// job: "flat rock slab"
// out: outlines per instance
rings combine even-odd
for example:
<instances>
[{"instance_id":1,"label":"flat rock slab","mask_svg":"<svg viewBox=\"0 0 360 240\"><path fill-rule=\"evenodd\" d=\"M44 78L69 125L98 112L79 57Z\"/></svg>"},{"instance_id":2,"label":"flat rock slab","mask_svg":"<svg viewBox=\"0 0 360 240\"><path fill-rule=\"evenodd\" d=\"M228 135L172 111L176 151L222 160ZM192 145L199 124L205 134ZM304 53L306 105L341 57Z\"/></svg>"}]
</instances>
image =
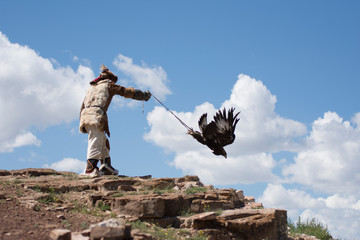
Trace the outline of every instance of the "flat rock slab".
<instances>
[{"instance_id":1,"label":"flat rock slab","mask_svg":"<svg viewBox=\"0 0 360 240\"><path fill-rule=\"evenodd\" d=\"M1 170L0 168L0 176L7 176L12 174L10 172L6 170Z\"/></svg>"},{"instance_id":2,"label":"flat rock slab","mask_svg":"<svg viewBox=\"0 0 360 240\"><path fill-rule=\"evenodd\" d=\"M33 168L26 168L28 169L14 170L10 171L11 174L15 176L20 175L34 176L51 175L61 175L61 173L56 171L52 169Z\"/></svg>"},{"instance_id":3,"label":"flat rock slab","mask_svg":"<svg viewBox=\"0 0 360 240\"><path fill-rule=\"evenodd\" d=\"M233 210L225 210L217 217L217 221L222 224L225 228L242 236L246 239L276 239L283 240L287 239L287 211L278 209L235 209Z\"/></svg>"},{"instance_id":4,"label":"flat rock slab","mask_svg":"<svg viewBox=\"0 0 360 240\"><path fill-rule=\"evenodd\" d=\"M71 240L71 231L67 229L55 229L50 232L50 237L49 235L50 240Z\"/></svg>"}]
</instances>

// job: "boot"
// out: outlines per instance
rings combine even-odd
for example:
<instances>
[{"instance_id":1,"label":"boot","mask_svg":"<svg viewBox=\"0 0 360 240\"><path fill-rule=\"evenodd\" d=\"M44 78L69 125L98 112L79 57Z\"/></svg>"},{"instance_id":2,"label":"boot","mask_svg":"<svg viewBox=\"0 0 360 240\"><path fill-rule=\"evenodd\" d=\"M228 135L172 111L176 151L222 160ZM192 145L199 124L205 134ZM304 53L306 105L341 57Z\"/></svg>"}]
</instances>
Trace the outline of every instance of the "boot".
<instances>
[{"instance_id":1,"label":"boot","mask_svg":"<svg viewBox=\"0 0 360 240\"><path fill-rule=\"evenodd\" d=\"M85 172L83 175L86 175L92 177L96 177L100 176L99 168L97 167L97 163L100 161L96 159L88 159L87 162L87 164Z\"/></svg>"},{"instance_id":2,"label":"boot","mask_svg":"<svg viewBox=\"0 0 360 240\"><path fill-rule=\"evenodd\" d=\"M101 165L99 169L102 174L107 175L118 175L118 170L112 167L111 164L111 158L109 157L107 158L103 159L105 160L100 160Z\"/></svg>"}]
</instances>

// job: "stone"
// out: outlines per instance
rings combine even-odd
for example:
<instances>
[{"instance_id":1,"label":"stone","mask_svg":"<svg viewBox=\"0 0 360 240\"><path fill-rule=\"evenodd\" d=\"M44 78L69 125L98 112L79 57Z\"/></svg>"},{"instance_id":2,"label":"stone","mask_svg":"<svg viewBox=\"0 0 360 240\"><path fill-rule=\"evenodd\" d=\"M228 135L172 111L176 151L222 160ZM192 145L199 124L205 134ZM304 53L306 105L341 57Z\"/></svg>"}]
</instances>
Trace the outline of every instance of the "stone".
<instances>
[{"instance_id":1,"label":"stone","mask_svg":"<svg viewBox=\"0 0 360 240\"><path fill-rule=\"evenodd\" d=\"M238 190L235 192L238 198L242 201L244 201L244 197L243 190Z\"/></svg>"},{"instance_id":2,"label":"stone","mask_svg":"<svg viewBox=\"0 0 360 240\"><path fill-rule=\"evenodd\" d=\"M151 240L155 239L149 234L139 232L141 231L135 230L131 232L131 236L133 240Z\"/></svg>"},{"instance_id":3,"label":"stone","mask_svg":"<svg viewBox=\"0 0 360 240\"><path fill-rule=\"evenodd\" d=\"M26 168L28 169L17 170L13 170L9 172L14 176L25 175L33 177L41 176L54 175L58 175L62 174L58 172L53 169L34 168L33 168Z\"/></svg>"},{"instance_id":4,"label":"stone","mask_svg":"<svg viewBox=\"0 0 360 240\"><path fill-rule=\"evenodd\" d=\"M71 231L67 229L56 229L51 231L49 236L50 240L71 240Z\"/></svg>"},{"instance_id":5,"label":"stone","mask_svg":"<svg viewBox=\"0 0 360 240\"><path fill-rule=\"evenodd\" d=\"M196 229L203 229L210 225L213 227L214 223L216 219L216 213L214 212L206 212L204 213L196 214L184 220L184 227Z\"/></svg>"},{"instance_id":6,"label":"stone","mask_svg":"<svg viewBox=\"0 0 360 240\"><path fill-rule=\"evenodd\" d=\"M244 203L246 204L255 202L255 198L251 196L245 196L244 199Z\"/></svg>"},{"instance_id":7,"label":"stone","mask_svg":"<svg viewBox=\"0 0 360 240\"><path fill-rule=\"evenodd\" d=\"M175 186L174 179L170 178L161 178L157 179L152 179L145 182L143 182L143 186L148 189L164 189L168 188L169 189Z\"/></svg>"},{"instance_id":8,"label":"stone","mask_svg":"<svg viewBox=\"0 0 360 240\"><path fill-rule=\"evenodd\" d=\"M251 203L245 206L245 208L256 209L262 209L263 208L263 204L261 203L257 203L253 202L255 203Z\"/></svg>"},{"instance_id":9,"label":"stone","mask_svg":"<svg viewBox=\"0 0 360 240\"><path fill-rule=\"evenodd\" d=\"M80 234L83 236L90 237L91 231L90 227L89 229L87 229L83 230Z\"/></svg>"},{"instance_id":10,"label":"stone","mask_svg":"<svg viewBox=\"0 0 360 240\"><path fill-rule=\"evenodd\" d=\"M186 182L200 182L200 180L198 176L190 176L188 175L183 177L177 178L176 177L175 182L176 184Z\"/></svg>"},{"instance_id":11,"label":"stone","mask_svg":"<svg viewBox=\"0 0 360 240\"><path fill-rule=\"evenodd\" d=\"M99 223L91 225L90 228L97 226L116 227L120 227L125 226L125 221L122 219L118 219L113 218L109 219Z\"/></svg>"},{"instance_id":12,"label":"stone","mask_svg":"<svg viewBox=\"0 0 360 240\"><path fill-rule=\"evenodd\" d=\"M103 239L112 239L116 240L118 239L122 239L126 237L126 228L124 220L120 219L110 219L94 225L91 225L90 239L92 240Z\"/></svg>"},{"instance_id":13,"label":"stone","mask_svg":"<svg viewBox=\"0 0 360 240\"><path fill-rule=\"evenodd\" d=\"M123 239L125 236L125 226L123 227L112 227L100 226L96 226L91 229L90 238L91 240L104 239L117 239Z\"/></svg>"},{"instance_id":14,"label":"stone","mask_svg":"<svg viewBox=\"0 0 360 240\"><path fill-rule=\"evenodd\" d=\"M4 193L2 192L0 192L0 201L2 199L6 199L6 197Z\"/></svg>"},{"instance_id":15,"label":"stone","mask_svg":"<svg viewBox=\"0 0 360 240\"><path fill-rule=\"evenodd\" d=\"M0 176L7 176L12 174L9 172L10 171L0 169Z\"/></svg>"},{"instance_id":16,"label":"stone","mask_svg":"<svg viewBox=\"0 0 360 240\"><path fill-rule=\"evenodd\" d=\"M21 205L26 207L27 208L31 209L35 211L39 211L40 209L39 202L35 200L31 199L27 200L20 201L22 202L20 203Z\"/></svg>"},{"instance_id":17,"label":"stone","mask_svg":"<svg viewBox=\"0 0 360 240\"><path fill-rule=\"evenodd\" d=\"M65 220L66 219L64 215L62 214L58 215L55 217L61 220Z\"/></svg>"},{"instance_id":18,"label":"stone","mask_svg":"<svg viewBox=\"0 0 360 240\"><path fill-rule=\"evenodd\" d=\"M209 192L211 193L206 193L205 196L205 200L217 200L218 199L218 195L214 192Z\"/></svg>"},{"instance_id":19,"label":"stone","mask_svg":"<svg viewBox=\"0 0 360 240\"><path fill-rule=\"evenodd\" d=\"M202 213L194 215L189 218L192 220L202 220L200 221L215 220L216 218L216 213L214 212L204 212L206 213Z\"/></svg>"},{"instance_id":20,"label":"stone","mask_svg":"<svg viewBox=\"0 0 360 240\"><path fill-rule=\"evenodd\" d=\"M102 199L104 198L102 194L90 194L92 195L88 195L88 202L93 206L95 206L96 202L100 200L104 200Z\"/></svg>"},{"instance_id":21,"label":"stone","mask_svg":"<svg viewBox=\"0 0 360 240\"><path fill-rule=\"evenodd\" d=\"M100 191L104 191L119 190L117 189L121 186L131 186L138 182L136 179L125 179L119 178L119 179L112 180L114 179L101 179L97 184Z\"/></svg>"},{"instance_id":22,"label":"stone","mask_svg":"<svg viewBox=\"0 0 360 240\"><path fill-rule=\"evenodd\" d=\"M214 186L210 184L211 185L205 185L204 187L210 190L210 191L214 191L215 189L215 187Z\"/></svg>"},{"instance_id":23,"label":"stone","mask_svg":"<svg viewBox=\"0 0 360 240\"><path fill-rule=\"evenodd\" d=\"M151 195L129 195L127 196L119 197L112 200L111 205L111 209L114 211L124 215L130 215L134 217L143 218L162 218L165 213L165 201L162 197Z\"/></svg>"},{"instance_id":24,"label":"stone","mask_svg":"<svg viewBox=\"0 0 360 240\"><path fill-rule=\"evenodd\" d=\"M283 240L287 239L287 214L286 210L274 209L237 209L233 210L226 210L222 212L220 216L217 217L217 221L224 227L228 230L237 234L245 239L274 239Z\"/></svg>"},{"instance_id":25,"label":"stone","mask_svg":"<svg viewBox=\"0 0 360 240\"><path fill-rule=\"evenodd\" d=\"M225 200L209 200L195 199L197 200L193 200L190 206L190 211L193 212L197 213L207 211L211 211L221 209L232 209L234 208L234 204L232 202Z\"/></svg>"},{"instance_id":26,"label":"stone","mask_svg":"<svg viewBox=\"0 0 360 240\"><path fill-rule=\"evenodd\" d=\"M220 189L222 190L217 190L216 192L221 200L232 200L234 197L235 191L232 189Z\"/></svg>"},{"instance_id":27,"label":"stone","mask_svg":"<svg viewBox=\"0 0 360 240\"><path fill-rule=\"evenodd\" d=\"M148 180L146 179L151 179L152 177L152 175L144 175L142 176L137 176L137 178L143 179Z\"/></svg>"},{"instance_id":28,"label":"stone","mask_svg":"<svg viewBox=\"0 0 360 240\"><path fill-rule=\"evenodd\" d=\"M179 215L181 211L188 209L191 201L186 199L180 194L170 194L168 195L163 195L162 198L164 199L165 203L165 211L164 215L167 216L171 217Z\"/></svg>"},{"instance_id":29,"label":"stone","mask_svg":"<svg viewBox=\"0 0 360 240\"><path fill-rule=\"evenodd\" d=\"M203 184L199 182L186 182L182 184L181 189L185 190L190 188L197 187L203 187Z\"/></svg>"},{"instance_id":30,"label":"stone","mask_svg":"<svg viewBox=\"0 0 360 240\"><path fill-rule=\"evenodd\" d=\"M125 192L130 191L136 191L137 189L132 186L122 185L118 187L118 190L121 191L127 191Z\"/></svg>"},{"instance_id":31,"label":"stone","mask_svg":"<svg viewBox=\"0 0 360 240\"><path fill-rule=\"evenodd\" d=\"M71 240L89 240L89 238L90 234L89 236L85 236L80 233L71 233Z\"/></svg>"}]
</instances>

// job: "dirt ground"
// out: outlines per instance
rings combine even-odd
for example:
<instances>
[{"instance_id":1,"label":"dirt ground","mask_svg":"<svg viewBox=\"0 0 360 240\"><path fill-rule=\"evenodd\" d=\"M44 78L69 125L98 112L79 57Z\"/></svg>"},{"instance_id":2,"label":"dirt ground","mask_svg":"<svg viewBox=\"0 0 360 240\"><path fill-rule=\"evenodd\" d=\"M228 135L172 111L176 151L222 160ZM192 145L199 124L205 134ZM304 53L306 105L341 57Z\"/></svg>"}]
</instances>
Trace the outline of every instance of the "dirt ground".
<instances>
[{"instance_id":1,"label":"dirt ground","mask_svg":"<svg viewBox=\"0 0 360 240\"><path fill-rule=\"evenodd\" d=\"M49 234L51 230L60 228L69 229L72 231L79 232L87 228L92 224L97 223L103 220L103 217L92 216L74 212L72 211L56 211L56 207L54 203L50 208L47 204L41 204L34 210L22 205L19 200L19 196L23 196L26 195L26 190L21 189L21 186L13 184L7 184L3 182L0 185L0 240L24 240L33 239L42 240L49 239Z\"/></svg>"}]
</instances>

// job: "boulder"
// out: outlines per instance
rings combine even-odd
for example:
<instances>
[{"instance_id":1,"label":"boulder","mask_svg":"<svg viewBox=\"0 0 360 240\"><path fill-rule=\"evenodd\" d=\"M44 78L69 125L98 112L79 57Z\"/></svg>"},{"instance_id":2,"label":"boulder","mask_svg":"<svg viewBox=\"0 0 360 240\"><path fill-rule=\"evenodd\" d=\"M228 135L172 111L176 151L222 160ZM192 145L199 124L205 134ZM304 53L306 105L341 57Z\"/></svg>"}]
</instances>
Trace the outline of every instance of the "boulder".
<instances>
[{"instance_id":1,"label":"boulder","mask_svg":"<svg viewBox=\"0 0 360 240\"><path fill-rule=\"evenodd\" d=\"M234 205L233 202L225 200L211 200L195 199L197 200L193 200L190 206L190 211L193 212L198 213L206 211L211 211L223 209L234 209Z\"/></svg>"},{"instance_id":2,"label":"boulder","mask_svg":"<svg viewBox=\"0 0 360 240\"><path fill-rule=\"evenodd\" d=\"M141 218L162 218L165 214L165 201L162 197L155 195L129 195L127 196L119 197L112 199L111 205L111 209L116 212L123 215L130 215L134 217Z\"/></svg>"},{"instance_id":3,"label":"boulder","mask_svg":"<svg viewBox=\"0 0 360 240\"><path fill-rule=\"evenodd\" d=\"M175 186L174 179L172 178L161 178L157 179L151 179L142 183L145 189L153 190L156 189L162 190L163 189L169 189Z\"/></svg>"},{"instance_id":4,"label":"boulder","mask_svg":"<svg viewBox=\"0 0 360 240\"><path fill-rule=\"evenodd\" d=\"M55 229L50 232L49 239L52 240L71 240L71 231L67 229Z\"/></svg>"},{"instance_id":5,"label":"boulder","mask_svg":"<svg viewBox=\"0 0 360 240\"><path fill-rule=\"evenodd\" d=\"M126 226L124 220L120 219L110 219L108 220L107 220L91 226L90 239L93 240L107 239L110 240L120 240L125 238L126 237Z\"/></svg>"},{"instance_id":6,"label":"boulder","mask_svg":"<svg viewBox=\"0 0 360 240\"><path fill-rule=\"evenodd\" d=\"M214 212L204 212L206 213L202 213L194 215L188 218L184 221L184 226L188 228L201 229L203 229L210 225L214 225L212 224L216 219L216 213Z\"/></svg>"},{"instance_id":7,"label":"boulder","mask_svg":"<svg viewBox=\"0 0 360 240\"><path fill-rule=\"evenodd\" d=\"M6 170L1 170L0 168L0 176L7 176L12 174L10 172Z\"/></svg>"},{"instance_id":8,"label":"boulder","mask_svg":"<svg viewBox=\"0 0 360 240\"><path fill-rule=\"evenodd\" d=\"M222 212L222 214L217 217L217 221L221 224L220 225L228 230L237 234L245 239L274 239L283 240L287 239L287 214L286 210L274 209L236 209L234 210L226 210Z\"/></svg>"},{"instance_id":9,"label":"boulder","mask_svg":"<svg viewBox=\"0 0 360 240\"><path fill-rule=\"evenodd\" d=\"M131 232L131 236L133 240L151 240L155 239L150 235L152 234L149 234L143 233L137 230L135 230Z\"/></svg>"},{"instance_id":10,"label":"boulder","mask_svg":"<svg viewBox=\"0 0 360 240\"><path fill-rule=\"evenodd\" d=\"M137 183L139 181L135 179L125 179L121 178L117 179L109 179L105 178L107 179L102 179L101 181L97 182L98 188L101 191L106 191L117 190L123 186L131 186Z\"/></svg>"}]
</instances>

